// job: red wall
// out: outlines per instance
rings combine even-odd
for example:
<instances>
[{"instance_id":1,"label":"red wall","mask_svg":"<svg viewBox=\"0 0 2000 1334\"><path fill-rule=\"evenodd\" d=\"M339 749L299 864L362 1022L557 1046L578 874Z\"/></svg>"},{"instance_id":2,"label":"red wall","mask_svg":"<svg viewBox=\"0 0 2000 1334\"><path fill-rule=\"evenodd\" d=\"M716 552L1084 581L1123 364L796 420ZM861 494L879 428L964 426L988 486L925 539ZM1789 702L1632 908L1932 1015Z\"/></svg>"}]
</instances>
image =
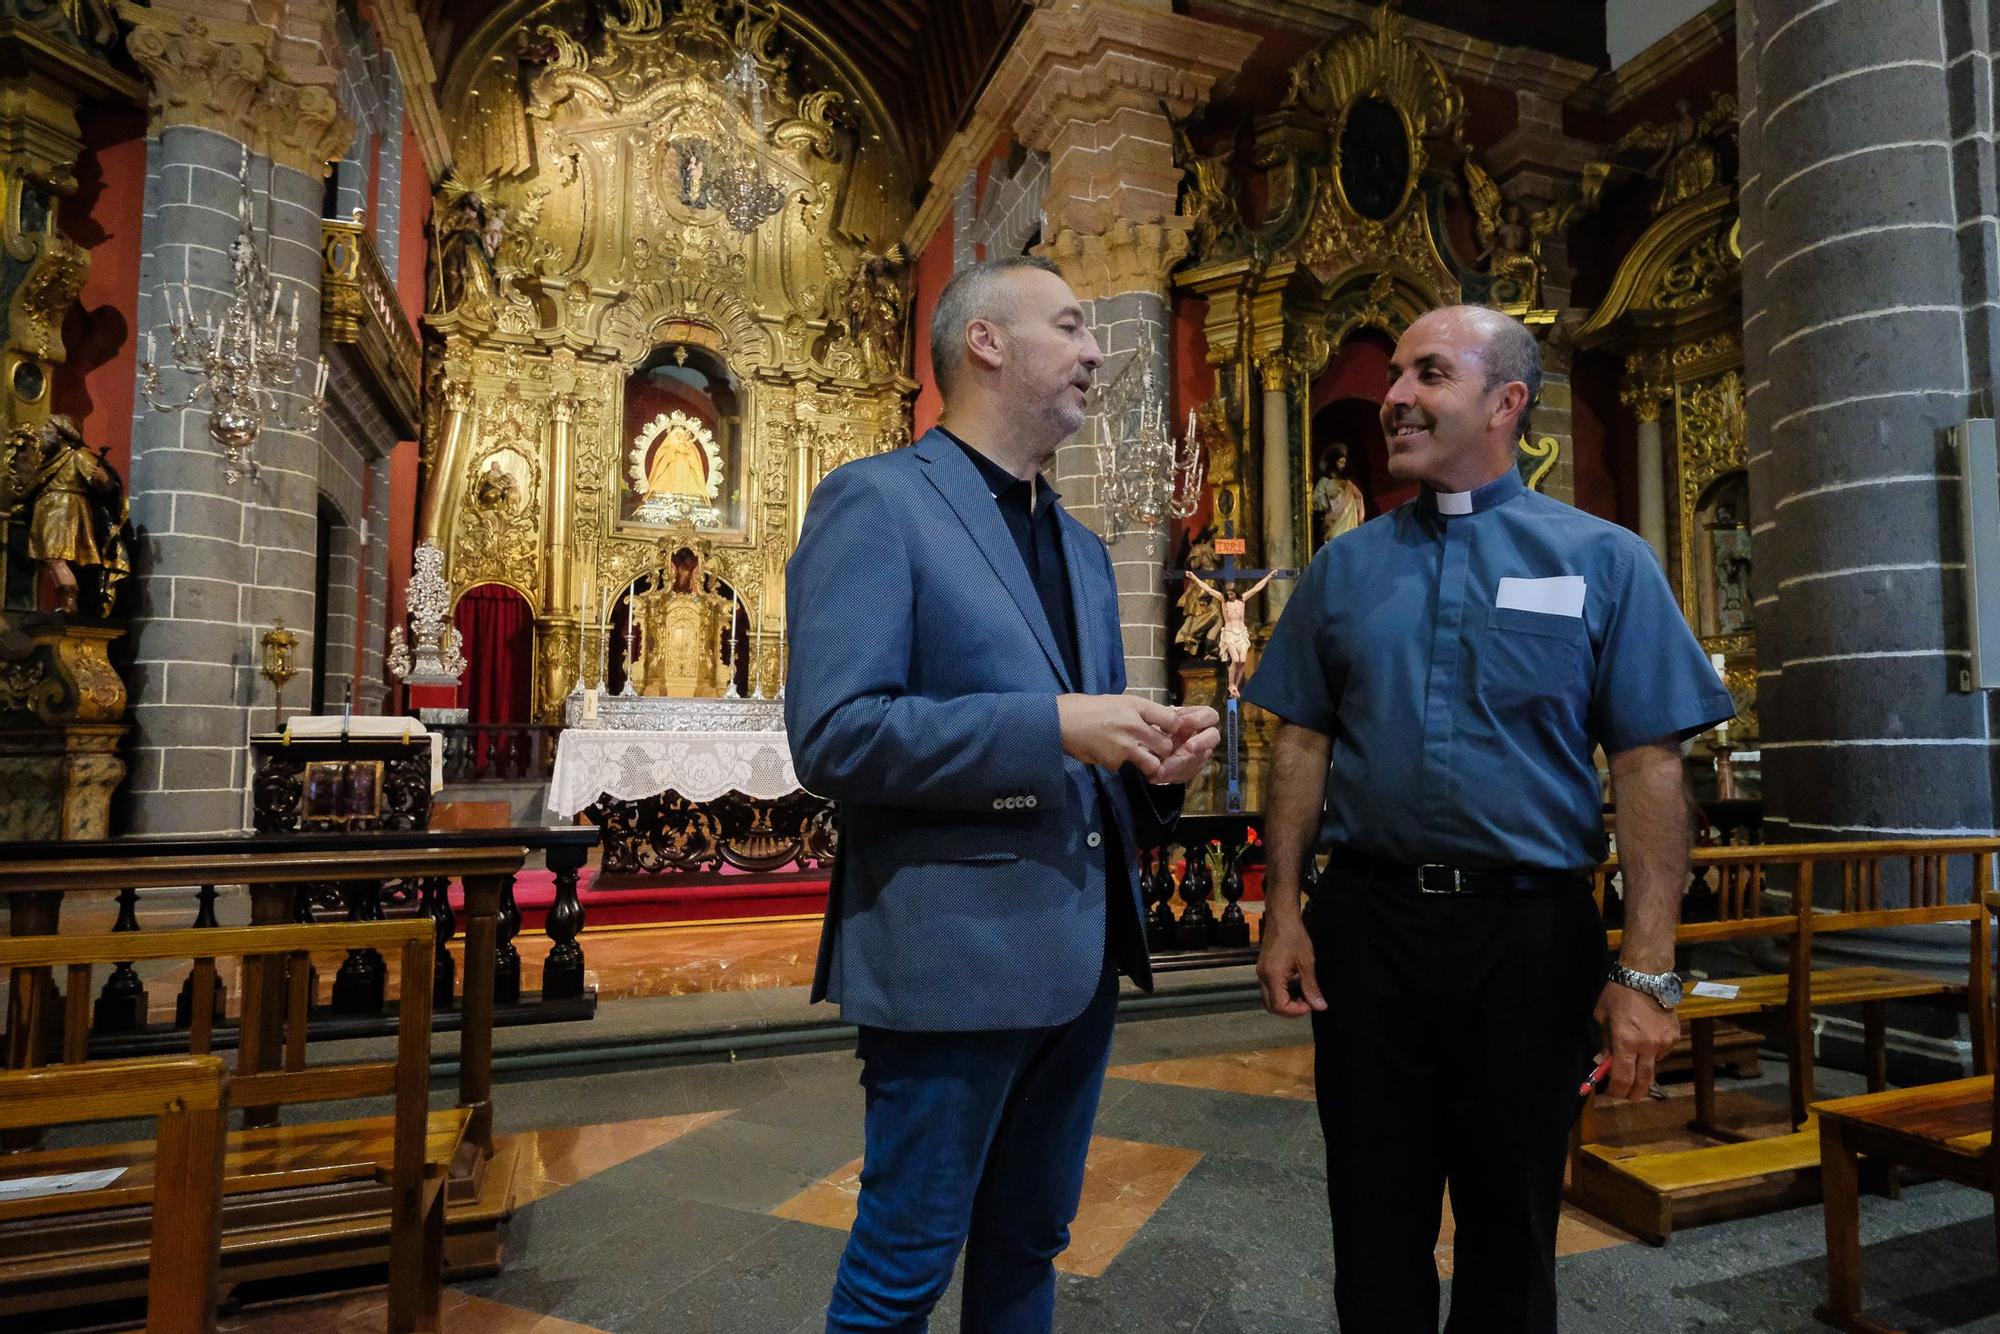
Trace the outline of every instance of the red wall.
<instances>
[{"instance_id":1,"label":"red wall","mask_svg":"<svg viewBox=\"0 0 2000 1334\"><path fill-rule=\"evenodd\" d=\"M939 294L952 275L953 247L953 219L948 212L933 238L918 258L915 266L911 336L914 341L913 374L920 387L914 407L913 433L918 438L935 425L942 411L942 401L935 384L931 360L929 335L931 319Z\"/></svg>"},{"instance_id":2,"label":"red wall","mask_svg":"<svg viewBox=\"0 0 2000 1334\"><path fill-rule=\"evenodd\" d=\"M1177 293L1172 300L1169 355L1172 381L1169 417L1177 432L1184 430L1188 414L1212 398L1216 391L1216 369L1207 363L1207 342L1204 328L1208 304L1204 299ZM1212 520L1212 493L1205 479L1201 502L1193 515L1174 524L1172 560L1179 561L1183 542L1188 534L1198 532Z\"/></svg>"},{"instance_id":3,"label":"red wall","mask_svg":"<svg viewBox=\"0 0 2000 1334\"><path fill-rule=\"evenodd\" d=\"M54 370L51 389L51 409L76 417L90 443L110 442L109 459L122 477L130 477L131 430L138 349L137 316L146 161L145 114L136 109L107 109L83 118L85 147L77 166L78 192L60 204L61 229L90 254L90 270L78 300L65 317L63 334L68 360Z\"/></svg>"},{"instance_id":4,"label":"red wall","mask_svg":"<svg viewBox=\"0 0 2000 1334\"><path fill-rule=\"evenodd\" d=\"M430 202L430 176L414 132L406 123L404 133L399 249L395 279L404 309L419 329L424 308ZM418 497L419 445L414 441L398 443L391 457L389 475L390 500L388 533L372 538L389 542L387 613L389 627L405 626L407 585L411 572ZM399 702L391 697L389 712L400 712Z\"/></svg>"}]
</instances>

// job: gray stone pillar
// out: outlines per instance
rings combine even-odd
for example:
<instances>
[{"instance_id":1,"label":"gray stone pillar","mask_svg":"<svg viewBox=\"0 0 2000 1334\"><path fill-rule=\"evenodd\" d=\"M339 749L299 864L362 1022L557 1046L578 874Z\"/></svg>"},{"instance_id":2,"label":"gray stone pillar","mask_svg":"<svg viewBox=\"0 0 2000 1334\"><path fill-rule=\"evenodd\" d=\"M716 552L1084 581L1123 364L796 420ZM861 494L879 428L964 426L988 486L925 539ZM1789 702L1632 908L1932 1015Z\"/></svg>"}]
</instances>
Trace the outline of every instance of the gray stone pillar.
<instances>
[{"instance_id":1,"label":"gray stone pillar","mask_svg":"<svg viewBox=\"0 0 2000 1334\"><path fill-rule=\"evenodd\" d=\"M364 589L361 630L361 676L356 689L357 710L381 715L390 692L384 672L387 631L388 538L390 519L390 458L386 455L372 459L368 465L368 499L361 537Z\"/></svg>"},{"instance_id":2,"label":"gray stone pillar","mask_svg":"<svg viewBox=\"0 0 2000 1334\"><path fill-rule=\"evenodd\" d=\"M1738 6L1746 409L1766 825L1771 839L1804 841L1988 834L1995 829L1994 702L1956 688L1966 658L1958 484L1943 433L1960 418L1993 412L1996 261L1991 26L1961 0L1802 8L1793 0L1751 0ZM1948 1075L1970 1056L1959 1017L1916 1007L1891 1008L1891 1076L1903 1080ZM1852 933L1821 939L1814 951L1826 959L1925 967L1963 976L1965 932L1943 927L1934 932ZM1854 1021L1827 1015L1816 1029L1821 1059L1852 1066L1860 1059ZM1887 868L1884 898L1899 903L1908 891ZM1961 902L1974 886L1951 886Z\"/></svg>"},{"instance_id":3,"label":"gray stone pillar","mask_svg":"<svg viewBox=\"0 0 2000 1334\"><path fill-rule=\"evenodd\" d=\"M299 637L300 676L286 687L287 711L300 710L309 699L318 469L316 436L268 422L251 451L256 473L236 484L224 480L220 450L207 435L207 411L156 413L141 399L133 421L132 517L139 534L133 650L134 738L128 821L133 832L209 832L239 828L247 779L246 736L273 724L272 691L259 674L259 637L280 617ZM193 126L168 126L149 146L148 210L143 226L140 319L166 360L165 285L191 284L197 311L222 309L232 292L227 250L237 233L236 178L243 145L221 134ZM253 210L285 310L298 294L301 360L310 366L318 354L320 182L284 165L267 177L267 160L251 158ZM166 370L162 389L174 398L186 396L187 376ZM280 395L291 423L299 419L300 395Z\"/></svg>"},{"instance_id":4,"label":"gray stone pillar","mask_svg":"<svg viewBox=\"0 0 2000 1334\"><path fill-rule=\"evenodd\" d=\"M141 394L134 413L129 487L136 533L131 710L134 724L129 785L131 831L215 831L239 827L246 720L237 672L248 646L242 631L242 605L251 590L254 566L245 542L245 492L223 479L221 454L206 433L203 413L156 413ZM218 302L230 284L227 249L237 230L233 204L241 144L206 129L169 125L150 143L138 313L140 330L152 333L161 360L168 359L164 288L188 283L200 302ZM167 370L162 390L176 399L188 391L184 377Z\"/></svg>"},{"instance_id":5,"label":"gray stone pillar","mask_svg":"<svg viewBox=\"0 0 2000 1334\"><path fill-rule=\"evenodd\" d=\"M1167 526L1164 522L1151 529L1127 529L1109 547L1117 587L1129 689L1157 700L1166 700L1166 593L1160 570L1167 554ZM1119 375L1129 363L1129 383L1136 386L1150 364L1157 391L1164 396L1168 380L1167 335L1169 315L1164 298L1155 292L1132 292L1084 300L1086 317L1107 359L1106 372ZM1064 494L1064 507L1101 536L1111 531L1109 519L1098 500L1097 417L1093 414L1083 430L1059 448L1050 472L1056 489ZM1114 434L1136 428L1136 409L1110 424Z\"/></svg>"},{"instance_id":6,"label":"gray stone pillar","mask_svg":"<svg viewBox=\"0 0 2000 1334\"><path fill-rule=\"evenodd\" d=\"M1955 523L1958 484L1941 441L1953 421L1990 410L1994 343L1987 331L1996 296L1990 33L1975 34L1967 5L1955 0L1802 9L1792 0L1759 0L1739 6L1747 407L1767 821L1775 837L1808 840L1990 832L1995 828L1992 702L1955 689L1966 646L1960 609L1964 558Z\"/></svg>"}]
</instances>

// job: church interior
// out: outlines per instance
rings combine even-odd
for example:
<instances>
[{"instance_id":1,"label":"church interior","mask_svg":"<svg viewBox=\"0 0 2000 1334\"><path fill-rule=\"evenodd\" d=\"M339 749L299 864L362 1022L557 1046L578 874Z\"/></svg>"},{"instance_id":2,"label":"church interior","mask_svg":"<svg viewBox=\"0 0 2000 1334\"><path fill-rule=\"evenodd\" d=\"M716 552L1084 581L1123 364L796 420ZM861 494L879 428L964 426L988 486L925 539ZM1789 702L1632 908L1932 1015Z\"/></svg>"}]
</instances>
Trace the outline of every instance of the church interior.
<instances>
[{"instance_id":1,"label":"church interior","mask_svg":"<svg viewBox=\"0 0 2000 1334\"><path fill-rule=\"evenodd\" d=\"M2000 12L1981 0L0 0L0 774L0 987L0 1325L8 1329L438 1329L777 1334L820 1329L862 1166L853 1028L806 998L840 840L839 810L798 783L785 731L787 569L820 481L846 464L913 445L941 414L927 331L941 291L968 264L1031 253L1057 265L1104 356L1085 424L1048 466L1065 509L1108 543L1130 690L1223 714L1222 746L1138 871L1158 986L1126 991L1055 1314L1061 1330L1279 1331L1330 1326L1332 1275L1309 1032L1261 1010L1255 979L1273 715L1231 696L1220 589L1245 592L1250 669L1319 549L1418 495L1390 472L1381 411L1396 339L1429 309L1494 306L1533 332L1545 377L1517 448L1525 486L1643 538L1738 712L1683 746L1693 851L1675 957L1692 990L1651 1098L1587 1103L1570 1147L1556 1268L1565 1329L1997 1329L1993 914L2000 911L2000 472L1993 421L2000 368ZM1592 877L1608 926L1624 921L1616 855ZM1436 1250L1449 1301L1450 1211Z\"/></svg>"}]
</instances>

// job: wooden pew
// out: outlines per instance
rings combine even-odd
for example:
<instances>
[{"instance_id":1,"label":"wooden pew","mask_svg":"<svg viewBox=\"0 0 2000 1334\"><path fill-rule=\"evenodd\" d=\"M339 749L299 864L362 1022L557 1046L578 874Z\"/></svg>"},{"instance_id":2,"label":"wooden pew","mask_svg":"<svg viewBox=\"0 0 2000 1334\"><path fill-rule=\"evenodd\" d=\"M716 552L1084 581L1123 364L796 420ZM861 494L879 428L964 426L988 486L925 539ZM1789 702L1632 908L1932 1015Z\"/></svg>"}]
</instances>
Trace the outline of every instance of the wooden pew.
<instances>
[{"instance_id":1,"label":"wooden pew","mask_svg":"<svg viewBox=\"0 0 2000 1334\"><path fill-rule=\"evenodd\" d=\"M1655 1244L1664 1243L1674 1227L1811 1201L1819 1194L1820 1129L1809 1113L1814 1083L1811 1021L1815 1006L1858 1005L1862 1008L1867 1077L1872 1091L1886 1087L1885 1005L1892 999L1916 999L1966 1005L1976 1070L1990 1070L1991 919L1979 905L1946 902L1948 860L1968 861L1973 884L1987 884L2000 841L1971 839L1703 848L1691 857L1717 878L1718 913L1715 921L1682 923L1678 945L1763 938L1786 941L1787 972L1714 980L1738 988L1734 997L1690 996L1680 1009L1694 1045L1695 1115L1690 1128L1721 1143L1688 1149L1635 1153L1595 1143L1595 1112L1587 1103L1574 1141L1568 1196L1573 1203ZM1781 1016L1788 1058L1790 1133L1749 1138L1721 1124L1715 1112L1713 1034L1718 1020L1777 1012ZM1969 923L1968 966L1965 981L1887 968L1814 968L1813 942L1846 931L1898 928L1952 922ZM1769 869L1789 863L1794 885L1791 912L1771 913L1762 902ZM1906 862L1910 892L1908 907L1882 907L1882 865L1890 859ZM1815 875L1839 886L1837 905L1815 907ZM1615 861L1599 874L1599 885L1617 869Z\"/></svg>"},{"instance_id":2,"label":"wooden pew","mask_svg":"<svg viewBox=\"0 0 2000 1334\"><path fill-rule=\"evenodd\" d=\"M1882 1334L1889 1329L1861 1312L1859 1216L1859 1159L1864 1156L1879 1165L1905 1165L1988 1192L2000 1200L2000 1156L1993 1147L2000 1127L2000 1101L1995 1098L1995 1078L1990 1072L1970 1078L1815 1103L1819 1126L1829 1293L1815 1313L1829 1324L1853 1334ZM1990 892L1984 897L1988 913L2000 913L2000 894ZM2000 1245L2000 1211L1995 1211L1996 1245Z\"/></svg>"},{"instance_id":3,"label":"wooden pew","mask_svg":"<svg viewBox=\"0 0 2000 1334\"><path fill-rule=\"evenodd\" d=\"M491 1056L495 919L502 891L525 851L510 847L262 854L248 867L236 858L168 857L121 864L102 859L0 865L0 896L9 897L16 936L0 954L0 968L12 966L8 1057L15 1068L39 1064L46 977L61 970L69 979L63 1055L76 1059L86 1050L91 978L76 946L87 940L88 963L243 956L235 1105L244 1108L244 1128L232 1135L224 1208L223 1283L383 1263L397 1265L398 1328L428 1328L424 1294L436 1291L435 1247L391 1244L391 1232L415 1219L425 1234L443 1228L444 1266L473 1274L498 1269L503 1222L512 1209L512 1160L494 1157L491 1136ZM459 1105L428 1120L299 1126L275 1124L279 1103L389 1093L427 1081L435 922L428 918L315 926L287 926L298 884L456 874L466 883L468 953L459 1029ZM404 955L398 1062L406 1078L302 1070L307 996L305 950L387 949ZM143 1275L135 1242L145 1211L129 1201L90 1220L66 1219L59 1231L28 1233L43 1266L30 1272L0 1263L0 1324L10 1314L138 1295ZM22 928L54 930L63 893L240 881L250 874L254 927L71 937L21 934ZM206 1046L215 1036L209 997L216 981L212 963L195 971L192 1040ZM387 1166L407 1154L427 1175L394 1183ZM19 1247L0 1214L0 1257L12 1257ZM305 946L272 932L317 932ZM96 1268L71 1262L84 1253L103 1263Z\"/></svg>"},{"instance_id":4,"label":"wooden pew","mask_svg":"<svg viewBox=\"0 0 2000 1334\"><path fill-rule=\"evenodd\" d=\"M157 1120L157 1138L148 1168L153 1184L153 1209L146 1259L146 1328L154 1334L208 1334L215 1326L228 1076L221 1061L211 1055L101 1061L95 1064L0 1073L0 1129L145 1118ZM36 1174L17 1159L0 1161L7 1178ZM72 1205L90 1196L63 1196Z\"/></svg>"}]
</instances>

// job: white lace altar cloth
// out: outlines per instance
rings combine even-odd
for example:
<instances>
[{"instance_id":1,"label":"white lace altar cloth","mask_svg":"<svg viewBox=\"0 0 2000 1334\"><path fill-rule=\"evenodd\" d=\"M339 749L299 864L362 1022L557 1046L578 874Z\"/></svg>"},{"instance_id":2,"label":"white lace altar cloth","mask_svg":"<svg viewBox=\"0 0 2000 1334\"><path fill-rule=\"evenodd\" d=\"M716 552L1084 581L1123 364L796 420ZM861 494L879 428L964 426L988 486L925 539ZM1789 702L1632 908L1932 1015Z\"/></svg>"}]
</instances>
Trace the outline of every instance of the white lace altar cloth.
<instances>
[{"instance_id":1,"label":"white lace altar cloth","mask_svg":"<svg viewBox=\"0 0 2000 1334\"><path fill-rule=\"evenodd\" d=\"M777 800L800 790L783 730L712 732L571 728L561 733L547 800L548 810L560 817L569 818L604 796L630 802L673 792L692 802L707 802L733 791L758 800Z\"/></svg>"}]
</instances>

